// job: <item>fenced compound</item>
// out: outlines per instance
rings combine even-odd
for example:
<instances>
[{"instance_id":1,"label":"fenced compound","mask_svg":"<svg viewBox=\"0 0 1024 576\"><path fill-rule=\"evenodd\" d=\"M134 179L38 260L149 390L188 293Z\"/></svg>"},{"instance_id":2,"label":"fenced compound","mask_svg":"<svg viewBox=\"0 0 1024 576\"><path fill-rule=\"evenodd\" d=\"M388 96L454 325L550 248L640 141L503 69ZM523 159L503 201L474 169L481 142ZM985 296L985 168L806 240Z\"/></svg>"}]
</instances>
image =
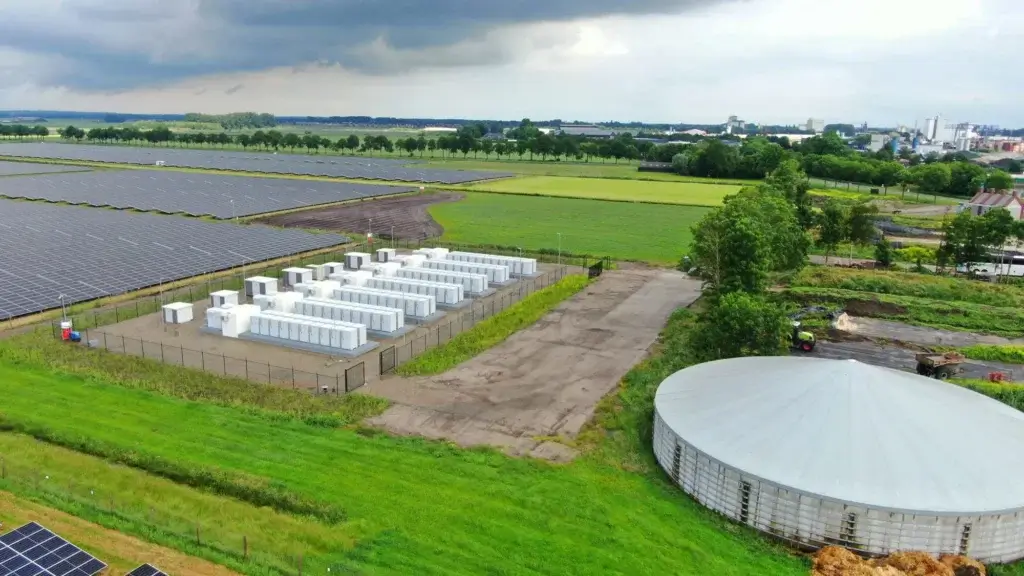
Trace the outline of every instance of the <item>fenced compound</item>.
<instances>
[{"instance_id":1,"label":"fenced compound","mask_svg":"<svg viewBox=\"0 0 1024 576\"><path fill-rule=\"evenodd\" d=\"M440 323L407 336L400 342L381 350L378 355L379 375L391 373L394 369L430 349L445 344L457 335L470 329L480 322L501 312L533 293L559 281L571 272L565 265L535 278L522 280L513 288L478 302L473 302L471 306L459 312L450 314L450 319L443 319Z\"/></svg>"}]
</instances>

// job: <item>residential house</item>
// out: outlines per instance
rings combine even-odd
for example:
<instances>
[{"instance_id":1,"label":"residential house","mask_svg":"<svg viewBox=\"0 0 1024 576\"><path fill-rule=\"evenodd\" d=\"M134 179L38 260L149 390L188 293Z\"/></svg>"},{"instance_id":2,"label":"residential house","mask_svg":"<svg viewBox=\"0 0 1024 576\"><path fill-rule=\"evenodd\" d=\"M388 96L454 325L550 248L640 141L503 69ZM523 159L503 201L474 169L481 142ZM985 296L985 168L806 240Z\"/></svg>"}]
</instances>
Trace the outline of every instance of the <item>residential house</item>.
<instances>
[{"instance_id":1,"label":"residential house","mask_svg":"<svg viewBox=\"0 0 1024 576\"><path fill-rule=\"evenodd\" d=\"M989 192L979 192L966 204L965 208L975 215L980 216L994 209L1006 209L1016 221L1024 219L1024 202L1015 190L1013 193Z\"/></svg>"}]
</instances>

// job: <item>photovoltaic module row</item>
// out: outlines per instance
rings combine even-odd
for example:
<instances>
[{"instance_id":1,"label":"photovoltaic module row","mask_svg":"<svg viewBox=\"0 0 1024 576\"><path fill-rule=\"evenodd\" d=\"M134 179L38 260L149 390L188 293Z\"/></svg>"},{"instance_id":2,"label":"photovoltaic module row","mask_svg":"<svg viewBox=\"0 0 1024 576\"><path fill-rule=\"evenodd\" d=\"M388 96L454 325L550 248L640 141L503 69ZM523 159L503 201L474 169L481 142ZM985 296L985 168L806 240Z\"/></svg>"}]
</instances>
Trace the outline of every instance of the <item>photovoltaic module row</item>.
<instances>
[{"instance_id":1,"label":"photovoltaic module row","mask_svg":"<svg viewBox=\"0 0 1024 576\"><path fill-rule=\"evenodd\" d=\"M341 182L329 182L275 178L215 175L167 171L141 170L99 171L83 173L9 177L0 178L0 196L159 212L171 214L180 213L195 216L207 215L222 219L266 213L350 200L410 192L415 188Z\"/></svg>"},{"instance_id":2,"label":"photovoltaic module row","mask_svg":"<svg viewBox=\"0 0 1024 576\"><path fill-rule=\"evenodd\" d=\"M63 538L36 523L32 522L0 536L0 576L93 576L108 566Z\"/></svg>"},{"instance_id":3,"label":"photovoltaic module row","mask_svg":"<svg viewBox=\"0 0 1024 576\"><path fill-rule=\"evenodd\" d=\"M156 165L161 162L165 166L279 174L325 176L358 179L369 179L408 182L452 184L515 176L510 173L434 169L418 164L413 160L382 159L369 157L345 157L280 154L265 152L240 152L162 148L62 144L56 143L0 143L0 156L56 159L142 165Z\"/></svg>"},{"instance_id":4,"label":"photovoltaic module row","mask_svg":"<svg viewBox=\"0 0 1024 576\"><path fill-rule=\"evenodd\" d=\"M68 305L249 264L346 243L348 238L335 234L320 234L252 225L246 226L184 218L0 199L0 320L58 308L63 294Z\"/></svg>"},{"instance_id":5,"label":"photovoltaic module row","mask_svg":"<svg viewBox=\"0 0 1024 576\"><path fill-rule=\"evenodd\" d=\"M68 172L78 172L89 171L91 168L80 166L71 166L31 162L18 162L0 161L0 176L53 173Z\"/></svg>"}]
</instances>

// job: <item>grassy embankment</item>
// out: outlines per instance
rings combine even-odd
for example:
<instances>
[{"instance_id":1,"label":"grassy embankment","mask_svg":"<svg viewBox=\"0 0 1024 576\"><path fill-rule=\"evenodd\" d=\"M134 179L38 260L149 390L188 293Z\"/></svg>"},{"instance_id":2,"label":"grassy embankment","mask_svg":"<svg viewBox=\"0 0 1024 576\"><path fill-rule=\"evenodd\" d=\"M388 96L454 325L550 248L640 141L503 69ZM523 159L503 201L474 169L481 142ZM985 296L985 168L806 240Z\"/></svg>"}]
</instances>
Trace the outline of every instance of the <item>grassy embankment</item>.
<instances>
[{"instance_id":1,"label":"grassy embankment","mask_svg":"<svg viewBox=\"0 0 1024 576\"><path fill-rule=\"evenodd\" d=\"M848 308L855 315L889 319L930 327L986 333L1010 337L1024 336L1024 288L1010 285L994 284L950 277L888 271L870 271L816 267L808 267L790 280L787 292L790 298L800 302L830 304Z\"/></svg>"},{"instance_id":2,"label":"grassy embankment","mask_svg":"<svg viewBox=\"0 0 1024 576\"><path fill-rule=\"evenodd\" d=\"M567 252L673 265L688 248L691 238L690 228L711 208L649 204L637 204L591 200L478 193L466 193L466 198L460 202L431 205L428 212L445 228L443 241L518 246L527 249L556 249L561 233L561 249Z\"/></svg>"},{"instance_id":3,"label":"grassy embankment","mask_svg":"<svg viewBox=\"0 0 1024 576\"><path fill-rule=\"evenodd\" d=\"M602 448L566 467L510 458L489 450L460 450L445 444L356 430L311 426L284 415L188 401L149 392L153 384L137 385L103 376L118 369L99 362L88 380L50 367L45 349L40 355L7 354L0 359L0 394L9 399L0 410L5 427L91 456L63 457L58 451L44 464L23 464L53 479L45 490L31 482L7 482L4 488L105 524L182 549L194 531L187 520L200 518L204 529L226 535L190 549L191 553L230 564L249 574L283 573L279 566L294 566L294 551L303 553L306 572L349 570L362 573L476 574L480 572L586 574L602 573L753 574L804 574L806 563L699 508L651 468L644 431L632 430L633 423L649 420L649 408L627 399L641 392L628 392L631 378L653 383L660 375L638 368L625 381L622 404L602 411L602 425L587 432ZM118 494L116 516L88 504L91 494L74 486L81 482ZM182 485L203 488L204 496L232 496L240 505L265 503L269 507L245 511L196 502L200 495ZM244 534L252 542L281 541L265 545L271 559L241 562L237 538ZM26 459L42 453L29 441L10 433L2 435L12 458ZM182 523L147 521L151 506L165 515L168 506L175 506ZM134 470L106 465L93 457L133 465ZM291 520L277 524L268 515L286 513ZM248 523L239 521L245 514L267 514ZM609 427L614 441L599 439ZM146 480L128 477L147 470ZM281 543L298 543L289 553ZM136 376L146 380L159 378L143 373ZM619 434L616 425L632 428ZM135 489L118 490L122 482Z\"/></svg>"},{"instance_id":4,"label":"grassy embankment","mask_svg":"<svg viewBox=\"0 0 1024 576\"><path fill-rule=\"evenodd\" d=\"M562 302L585 288L588 283L587 277L582 275L571 275L555 284L535 292L503 311L477 324L467 331L459 334L443 345L433 348L397 368L396 373L407 376L430 375L442 373L500 343L516 332L530 326Z\"/></svg>"}]
</instances>

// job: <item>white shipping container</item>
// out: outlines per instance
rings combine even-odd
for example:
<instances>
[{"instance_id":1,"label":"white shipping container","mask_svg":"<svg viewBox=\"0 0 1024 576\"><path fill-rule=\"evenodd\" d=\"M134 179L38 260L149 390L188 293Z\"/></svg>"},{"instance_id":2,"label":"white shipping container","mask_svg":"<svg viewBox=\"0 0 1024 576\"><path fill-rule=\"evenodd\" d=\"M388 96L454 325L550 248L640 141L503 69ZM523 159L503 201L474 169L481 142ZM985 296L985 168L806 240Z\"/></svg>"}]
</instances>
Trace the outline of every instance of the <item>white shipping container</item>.
<instances>
[{"instance_id":1,"label":"white shipping container","mask_svg":"<svg viewBox=\"0 0 1024 576\"><path fill-rule=\"evenodd\" d=\"M239 295L238 291L226 290L212 292L210 295L210 305L213 307L222 307L227 304L239 305Z\"/></svg>"},{"instance_id":2,"label":"white shipping container","mask_svg":"<svg viewBox=\"0 0 1024 576\"><path fill-rule=\"evenodd\" d=\"M428 260L423 267L429 269L477 274L483 274L487 276L489 282L501 283L509 281L510 276L510 272L508 267L503 265L485 264L476 262L462 262L450 260Z\"/></svg>"},{"instance_id":3,"label":"white shipping container","mask_svg":"<svg viewBox=\"0 0 1024 576\"><path fill-rule=\"evenodd\" d=\"M392 308L402 308L406 316L421 317L426 317L436 312L436 299L431 295L425 295L390 291L359 287L343 287L333 292L333 298L337 300L376 305Z\"/></svg>"},{"instance_id":4,"label":"white shipping container","mask_svg":"<svg viewBox=\"0 0 1024 576\"><path fill-rule=\"evenodd\" d=\"M334 314L340 312L342 320L364 325L375 331L390 332L396 331L404 326L404 310L400 308L391 308L354 302L322 299L315 299L307 301L310 306L305 314L320 318L334 318Z\"/></svg>"},{"instance_id":5,"label":"white shipping container","mask_svg":"<svg viewBox=\"0 0 1024 576\"><path fill-rule=\"evenodd\" d=\"M358 270L365 264L371 262L371 257L369 253L353 252L345 253L344 255L345 264L347 269L354 270Z\"/></svg>"},{"instance_id":6,"label":"white shipping container","mask_svg":"<svg viewBox=\"0 0 1024 576\"><path fill-rule=\"evenodd\" d=\"M246 296L267 295L271 295L278 292L278 282L276 278L271 278L260 276L257 276L244 279L245 290Z\"/></svg>"},{"instance_id":7,"label":"white shipping container","mask_svg":"<svg viewBox=\"0 0 1024 576\"><path fill-rule=\"evenodd\" d=\"M396 250L391 248L381 248L376 251L377 261L383 263L387 262L391 262L396 254Z\"/></svg>"},{"instance_id":8,"label":"white shipping container","mask_svg":"<svg viewBox=\"0 0 1024 576\"><path fill-rule=\"evenodd\" d=\"M485 275L464 273L449 271L441 271L425 268L403 268L397 271L398 277L412 279L426 280L433 282L457 284L462 285L466 292L475 293L480 293L485 291L488 286L488 280Z\"/></svg>"},{"instance_id":9,"label":"white shipping container","mask_svg":"<svg viewBox=\"0 0 1024 576\"><path fill-rule=\"evenodd\" d=\"M331 274L339 273L344 271L344 264L337 262L328 262L323 265L326 269L326 277L329 278Z\"/></svg>"},{"instance_id":10,"label":"white shipping container","mask_svg":"<svg viewBox=\"0 0 1024 576\"><path fill-rule=\"evenodd\" d=\"M537 259L506 256L502 256L458 251L452 251L445 257L450 260L502 265L509 266L511 273L518 275L531 275L537 272Z\"/></svg>"},{"instance_id":11,"label":"white shipping container","mask_svg":"<svg viewBox=\"0 0 1024 576\"><path fill-rule=\"evenodd\" d=\"M221 308L208 308L206 311L206 327L217 330L221 330L223 318L226 313L226 310Z\"/></svg>"},{"instance_id":12,"label":"white shipping container","mask_svg":"<svg viewBox=\"0 0 1024 576\"><path fill-rule=\"evenodd\" d=\"M269 324L269 329L267 335L272 337L279 338L280 336L281 320L274 318L270 317L268 318Z\"/></svg>"},{"instance_id":13,"label":"white shipping container","mask_svg":"<svg viewBox=\"0 0 1024 576\"><path fill-rule=\"evenodd\" d=\"M261 310L266 310L272 308L273 304L273 297L269 295L258 294L258 295L253 296L253 301L255 305L259 306Z\"/></svg>"},{"instance_id":14,"label":"white shipping container","mask_svg":"<svg viewBox=\"0 0 1024 576\"><path fill-rule=\"evenodd\" d=\"M310 284L313 280L313 271L307 268L290 267L282 270L285 276L285 286L295 286L298 284Z\"/></svg>"},{"instance_id":15,"label":"white shipping container","mask_svg":"<svg viewBox=\"0 0 1024 576\"><path fill-rule=\"evenodd\" d=\"M319 331L317 336L321 346L328 346L350 350L366 344L366 327L361 325L307 317L295 314L281 313L273 311L269 311L262 314L281 320L282 336L286 333L283 329L286 325L291 327L289 336L295 336L288 338L297 341L302 341L300 337L300 326L306 326L306 330L310 333L315 329ZM328 334L326 340L321 329L325 327L330 331L335 331L335 335Z\"/></svg>"},{"instance_id":16,"label":"white shipping container","mask_svg":"<svg viewBox=\"0 0 1024 576\"><path fill-rule=\"evenodd\" d=\"M189 322L193 319L193 303L176 302L165 305L162 307L164 322L174 324L183 324Z\"/></svg>"},{"instance_id":17,"label":"white shipping container","mask_svg":"<svg viewBox=\"0 0 1024 576\"><path fill-rule=\"evenodd\" d=\"M460 285L429 282L420 280L403 278L375 278L366 284L368 288L393 291L419 295L428 295L433 297L436 303L454 305L464 300L464 288Z\"/></svg>"},{"instance_id":18,"label":"white shipping container","mask_svg":"<svg viewBox=\"0 0 1024 576\"><path fill-rule=\"evenodd\" d=\"M312 270L312 281L319 281L327 279L327 268L325 264L314 264L310 265L306 265L305 268Z\"/></svg>"}]
</instances>

